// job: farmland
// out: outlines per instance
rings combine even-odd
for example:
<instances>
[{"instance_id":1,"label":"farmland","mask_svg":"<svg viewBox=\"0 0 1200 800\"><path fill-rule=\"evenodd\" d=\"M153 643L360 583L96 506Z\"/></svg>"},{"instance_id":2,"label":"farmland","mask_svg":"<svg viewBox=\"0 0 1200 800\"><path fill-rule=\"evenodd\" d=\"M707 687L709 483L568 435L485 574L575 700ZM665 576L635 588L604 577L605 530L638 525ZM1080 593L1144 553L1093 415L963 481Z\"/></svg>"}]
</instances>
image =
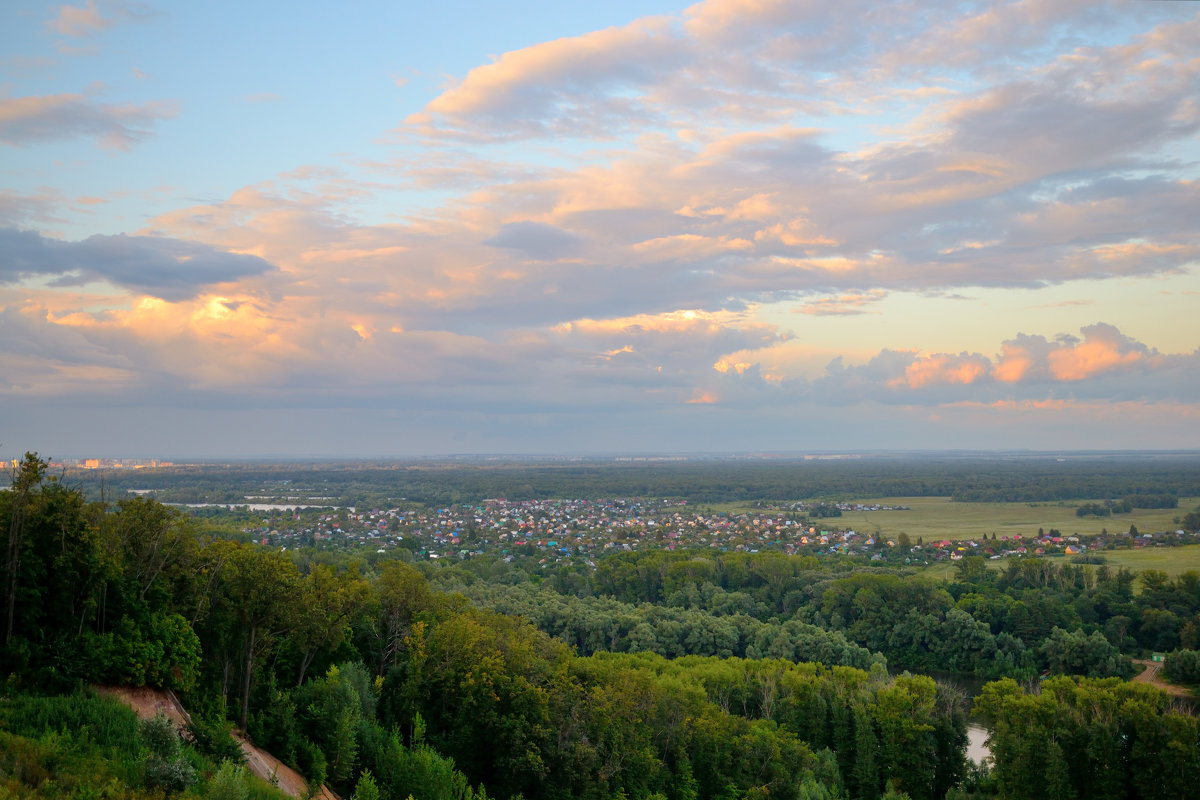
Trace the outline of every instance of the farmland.
<instances>
[{"instance_id":1,"label":"farmland","mask_svg":"<svg viewBox=\"0 0 1200 800\"><path fill-rule=\"evenodd\" d=\"M1106 530L1110 532L1127 531L1132 524L1143 532L1174 530L1178 526L1173 520L1200 504L1200 497L1182 498L1177 509L1136 509L1129 513L1108 517L1076 516L1077 503L971 503L955 502L946 497L894 497L867 501L878 505L906 506L911 510L865 511L846 512L835 521L841 527L894 536L905 533L915 542L919 536L928 541L935 539L974 539L985 535L1033 537L1040 529L1057 529L1064 535L1096 536Z\"/></svg>"}]
</instances>

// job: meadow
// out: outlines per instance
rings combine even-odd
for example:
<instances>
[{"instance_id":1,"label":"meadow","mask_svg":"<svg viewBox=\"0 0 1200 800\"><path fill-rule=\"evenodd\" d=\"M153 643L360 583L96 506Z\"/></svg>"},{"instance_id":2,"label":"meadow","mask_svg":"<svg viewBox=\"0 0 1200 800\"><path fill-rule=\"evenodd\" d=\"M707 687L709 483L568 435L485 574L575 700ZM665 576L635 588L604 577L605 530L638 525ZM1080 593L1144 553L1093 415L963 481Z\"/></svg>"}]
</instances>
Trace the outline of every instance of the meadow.
<instances>
[{"instance_id":1,"label":"meadow","mask_svg":"<svg viewBox=\"0 0 1200 800\"><path fill-rule=\"evenodd\" d=\"M1175 547L1148 547L1141 549L1123 549L1099 551L1105 560L1104 564L1113 570L1124 568L1136 573L1146 570L1159 570L1173 579L1188 571L1200 573L1200 545L1187 545ZM923 569L922 574L934 580L950 580L958 573L958 565L950 562L937 562ZM991 569L1003 569L1010 563L1011 558L986 561ZM1134 582L1135 595L1141 591L1141 582ZM1054 559L1060 563L1069 563L1066 558ZM1088 565L1088 570L1095 570L1096 566Z\"/></svg>"},{"instance_id":2,"label":"meadow","mask_svg":"<svg viewBox=\"0 0 1200 800\"><path fill-rule=\"evenodd\" d=\"M923 541L977 539L985 535L1034 537L1040 530L1058 529L1063 535L1093 536L1105 532L1125 532L1133 524L1140 532L1173 531L1178 527L1174 520L1200 505L1200 497L1181 498L1177 509L1136 509L1132 512L1108 517L1076 516L1076 507L1085 501L1057 503L977 503L955 502L946 497L890 497L865 502L906 506L912 510L844 512L843 516L829 521L839 527L894 537L905 532L915 544L919 536Z\"/></svg>"}]
</instances>

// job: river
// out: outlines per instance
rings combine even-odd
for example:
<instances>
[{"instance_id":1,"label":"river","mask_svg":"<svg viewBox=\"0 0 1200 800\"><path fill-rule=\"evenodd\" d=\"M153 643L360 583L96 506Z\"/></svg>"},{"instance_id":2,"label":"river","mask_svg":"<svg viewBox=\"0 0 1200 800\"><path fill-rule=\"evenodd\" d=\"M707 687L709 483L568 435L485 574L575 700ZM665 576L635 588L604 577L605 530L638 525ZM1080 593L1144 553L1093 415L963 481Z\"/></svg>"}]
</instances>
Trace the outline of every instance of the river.
<instances>
[{"instance_id":1,"label":"river","mask_svg":"<svg viewBox=\"0 0 1200 800\"><path fill-rule=\"evenodd\" d=\"M977 723L968 723L967 728L968 743L967 748L967 757L973 764L980 764L986 759L991 758L991 752L987 744L988 731Z\"/></svg>"},{"instance_id":2,"label":"river","mask_svg":"<svg viewBox=\"0 0 1200 800\"><path fill-rule=\"evenodd\" d=\"M973 764L979 764L991 757L991 752L987 744L988 731L972 716L968 719L967 730L968 741L967 748L967 757ZM970 674L943 672L927 673L940 683L951 685L961 690L968 700L978 696L987 680Z\"/></svg>"},{"instance_id":3,"label":"river","mask_svg":"<svg viewBox=\"0 0 1200 800\"><path fill-rule=\"evenodd\" d=\"M345 509L352 513L356 511L355 507L349 506L316 505L293 503L278 503L278 504L235 502L233 503L164 503L167 505L190 508L223 508L230 509L245 508L252 511L290 511L296 509L331 509L336 510Z\"/></svg>"}]
</instances>

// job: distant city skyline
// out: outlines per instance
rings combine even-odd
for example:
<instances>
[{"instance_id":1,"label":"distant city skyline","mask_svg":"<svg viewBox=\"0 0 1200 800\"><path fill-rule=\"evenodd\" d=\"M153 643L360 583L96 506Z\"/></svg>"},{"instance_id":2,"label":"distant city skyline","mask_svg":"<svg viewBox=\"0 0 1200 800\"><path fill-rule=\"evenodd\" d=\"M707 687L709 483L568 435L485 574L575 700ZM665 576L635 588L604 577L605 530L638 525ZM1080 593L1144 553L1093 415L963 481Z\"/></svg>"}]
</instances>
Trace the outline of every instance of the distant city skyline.
<instances>
[{"instance_id":1,"label":"distant city skyline","mask_svg":"<svg viewBox=\"0 0 1200 800\"><path fill-rule=\"evenodd\" d=\"M586 7L535 0L490 4L458 0L418 9L378 1L328 8L265 3L148 4L109 0L64 4L15 1L0 11L0 456L185 458L390 457L472 454L744 453L903 450L1200 450L1200 8L1188 2L1059 2L825 4L739 0L613 2Z\"/></svg>"}]
</instances>

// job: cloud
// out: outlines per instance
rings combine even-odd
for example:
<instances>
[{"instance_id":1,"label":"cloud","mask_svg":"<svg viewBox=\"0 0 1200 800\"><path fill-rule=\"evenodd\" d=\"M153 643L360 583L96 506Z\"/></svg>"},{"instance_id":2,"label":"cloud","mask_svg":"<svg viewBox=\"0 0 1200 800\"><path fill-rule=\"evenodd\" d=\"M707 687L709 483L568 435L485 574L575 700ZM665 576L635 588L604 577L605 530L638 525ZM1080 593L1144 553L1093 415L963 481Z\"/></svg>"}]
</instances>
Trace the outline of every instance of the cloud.
<instances>
[{"instance_id":1,"label":"cloud","mask_svg":"<svg viewBox=\"0 0 1200 800\"><path fill-rule=\"evenodd\" d=\"M62 223L61 208L65 201L57 192L51 189L45 189L35 194L22 194L8 190L0 189L0 227L14 227L30 223Z\"/></svg>"},{"instance_id":2,"label":"cloud","mask_svg":"<svg viewBox=\"0 0 1200 800\"><path fill-rule=\"evenodd\" d=\"M1186 30L1173 30L1171 13L1144 14L1144 20L1165 19L1164 26L1127 48L1075 48L1085 34L1111 39L1126 34L1127 20L1120 10L1079 1L1021 0L976 9L940 3L927 4L918 16L902 6L883 4L869 7L775 0L711 0L694 5L678 16L648 17L623 26L546 42L509 52L469 73L401 126L435 140L479 140L571 135L616 138L662 127L687 128L689 137L709 128L845 115L867 115L963 94L961 88L977 80L985 87L980 97L966 96L967 107L982 111L1003 96L1027 95L1024 107L994 122L1002 126L1036 123L1022 131L1036 150L1048 147L1063 156L1062 145L1042 140L1036 115L1049 112L1052 123L1089 142L1146 136L1158 123L1159 97L1122 97L1124 106L1145 103L1146 119L1127 116L1120 103L1111 110L1074 102L1077 88L1091 89L1122 72L1166 86L1170 71L1187 70ZM961 134L964 147L987 133L981 117L977 128L964 116ZM1131 131L1089 127L1092 121L1113 123L1119 117ZM1176 79L1174 91L1188 95L1187 80ZM991 168L1007 166L1002 160L990 158ZM947 78L946 66L962 71ZM1089 155L1085 146L1075 156Z\"/></svg>"},{"instance_id":3,"label":"cloud","mask_svg":"<svg viewBox=\"0 0 1200 800\"><path fill-rule=\"evenodd\" d=\"M157 122L174 117L179 111L172 102L158 101L142 105L126 104L103 104L85 94L57 94L0 99L0 142L11 146L24 147L47 141L76 138L91 138L106 149L127 150L148 136Z\"/></svg>"},{"instance_id":4,"label":"cloud","mask_svg":"<svg viewBox=\"0 0 1200 800\"><path fill-rule=\"evenodd\" d=\"M1186 54L1196 25L1165 24L1132 36L1077 3L1060 12L1042 3L1003 6L1003 31L1026 42L1004 59L998 52L963 62L961 76L933 76L930 59L989 20L967 21L981 12L934 4L919 20L887 7L867 10L757 1L701 3L677 17L658 18L515 51L471 71L403 128L419 136L392 161L354 164L364 179L291 175L246 187L222 201L162 213L148 231L258 255L281 267L291 292L389 317L375 329L450 329L488 335L582 319L653 317L682 308L713 312L775 302L798 304L810 315L870 314L889 292L955 293L971 287L1038 287L1072 281L1181 273L1200 260L1200 188L1163 150L1190 142L1197 65ZM364 207L386 208L394 197L408 209L412 189L433 190L444 204L383 222L357 211ZM509 144L522 137L557 136L568 130L604 136L603 145L589 148ZM1105 31L1106 46L1078 48L1068 35L1073 20ZM845 58L809 60L830 31L853 46ZM592 131L593 113L619 115ZM898 38L871 39L895 23ZM710 45L728 40L718 58Z\"/></svg>"},{"instance_id":5,"label":"cloud","mask_svg":"<svg viewBox=\"0 0 1200 800\"><path fill-rule=\"evenodd\" d=\"M1048 355L1048 363L1051 374L1057 381L1080 381L1098 374L1124 369L1144 361L1153 355L1149 348L1124 336L1113 325L1098 324L1082 328L1084 341L1065 340Z\"/></svg>"},{"instance_id":6,"label":"cloud","mask_svg":"<svg viewBox=\"0 0 1200 800\"><path fill-rule=\"evenodd\" d=\"M497 234L483 241L483 244L508 250L528 259L542 261L552 261L567 257L580 251L581 238L554 226L536 222L524 221L505 224Z\"/></svg>"},{"instance_id":7,"label":"cloud","mask_svg":"<svg viewBox=\"0 0 1200 800\"><path fill-rule=\"evenodd\" d=\"M93 279L102 279L132 291L166 299L181 299L193 296L201 287L262 275L272 269L270 264L257 256L226 252L201 243L156 237L118 235L114 236L95 235L79 242L68 242L46 238L34 232L8 228L0 231L0 282L11 284L34 277L54 277L54 286L79 285Z\"/></svg>"},{"instance_id":8,"label":"cloud","mask_svg":"<svg viewBox=\"0 0 1200 800\"><path fill-rule=\"evenodd\" d=\"M1186 402L1197 394L1197 353L1160 353L1107 324L1090 325L1067 337L1017 333L986 354L948 334L933 353L905 349L905 303L882 301L897 292L960 296L971 287L1038 287L1078 280L1081 297L1094 281L1126 276L1185 275L1200 260L1200 186L1185 160L1197 131L1197 22L1135 18L1118 8L1028 1L975 8L933 3L916 16L903 6L709 0L683 12L514 51L469 71L401 127L403 146L386 158L302 166L210 202L160 212L137 235L64 242L13 229L0 234L0 305L23 340L43 335L50 372L11 353L25 396L86 386L88 377L165 401L187 392L193 402L468 410L484 419L498 404L514 414L602 412L767 415L783 427L810 412L826 420L858 408L909 420L945 409L1058 410L1111 398L1118 403ZM157 106L102 106L91 94L0 100L0 140L15 146L68 135L130 145L168 115ZM49 225L88 199L0 194L0 217L12 226ZM830 326L869 330L875 322L886 337L850 349L824 333ZM809 316L791 318L804 340L760 310L768 302ZM1075 29L1103 33L1103 47L1072 38ZM1093 301L1098 319L1123 319L1103 299ZM125 290L98 298L97 279ZM440 205L412 208L428 190Z\"/></svg>"},{"instance_id":9,"label":"cloud","mask_svg":"<svg viewBox=\"0 0 1200 800\"><path fill-rule=\"evenodd\" d=\"M409 118L408 123L433 131L436 126L447 126L443 133L453 132L467 137L470 120L486 120L500 135L569 134L598 131L600 123L619 124L631 114L641 114L636 103L623 103L609 91L651 84L660 73L684 63L679 41L671 35L665 18L647 18L625 26L547 42L504 54L493 63L472 69L462 81L430 102L424 111Z\"/></svg>"},{"instance_id":10,"label":"cloud","mask_svg":"<svg viewBox=\"0 0 1200 800\"><path fill-rule=\"evenodd\" d=\"M871 304L879 302L886 297L887 292L880 289L875 289L864 292L846 294L835 297L819 298L808 302L796 310L800 313L820 316L835 315L855 315L870 313L865 307Z\"/></svg>"},{"instance_id":11,"label":"cloud","mask_svg":"<svg viewBox=\"0 0 1200 800\"><path fill-rule=\"evenodd\" d=\"M94 0L88 0L85 5L81 7L64 5L59 7L54 17L46 23L47 27L62 35L77 38L85 38L105 29L114 23L112 19L103 17L100 13Z\"/></svg>"},{"instance_id":12,"label":"cloud","mask_svg":"<svg viewBox=\"0 0 1200 800\"><path fill-rule=\"evenodd\" d=\"M1051 340L1039 335L1020 334L1002 343L1000 353L993 357L968 352L919 354L915 352L885 349L860 365L847 365L842 358L834 359L812 387L816 395L835 396L844 401L869 399L881 402L938 405L960 402L986 403L1111 398L1151 401L1188 401L1200 388L1200 366L1200 350L1191 353L1163 354L1129 337L1110 324L1098 323L1081 328L1082 337L1062 334Z\"/></svg>"},{"instance_id":13,"label":"cloud","mask_svg":"<svg viewBox=\"0 0 1200 800\"><path fill-rule=\"evenodd\" d=\"M62 36L78 39L91 38L120 21L141 21L154 14L147 6L138 3L118 2L105 2L102 7L112 15L107 17L101 13L101 8L95 0L88 0L83 6L62 5L57 8L54 16L46 22L46 27Z\"/></svg>"},{"instance_id":14,"label":"cloud","mask_svg":"<svg viewBox=\"0 0 1200 800\"><path fill-rule=\"evenodd\" d=\"M992 362L978 354L961 353L957 355L945 354L938 354L916 360L907 366L903 376L898 376L888 381L889 386L919 389L929 385L944 384L970 384L989 373Z\"/></svg>"}]
</instances>

